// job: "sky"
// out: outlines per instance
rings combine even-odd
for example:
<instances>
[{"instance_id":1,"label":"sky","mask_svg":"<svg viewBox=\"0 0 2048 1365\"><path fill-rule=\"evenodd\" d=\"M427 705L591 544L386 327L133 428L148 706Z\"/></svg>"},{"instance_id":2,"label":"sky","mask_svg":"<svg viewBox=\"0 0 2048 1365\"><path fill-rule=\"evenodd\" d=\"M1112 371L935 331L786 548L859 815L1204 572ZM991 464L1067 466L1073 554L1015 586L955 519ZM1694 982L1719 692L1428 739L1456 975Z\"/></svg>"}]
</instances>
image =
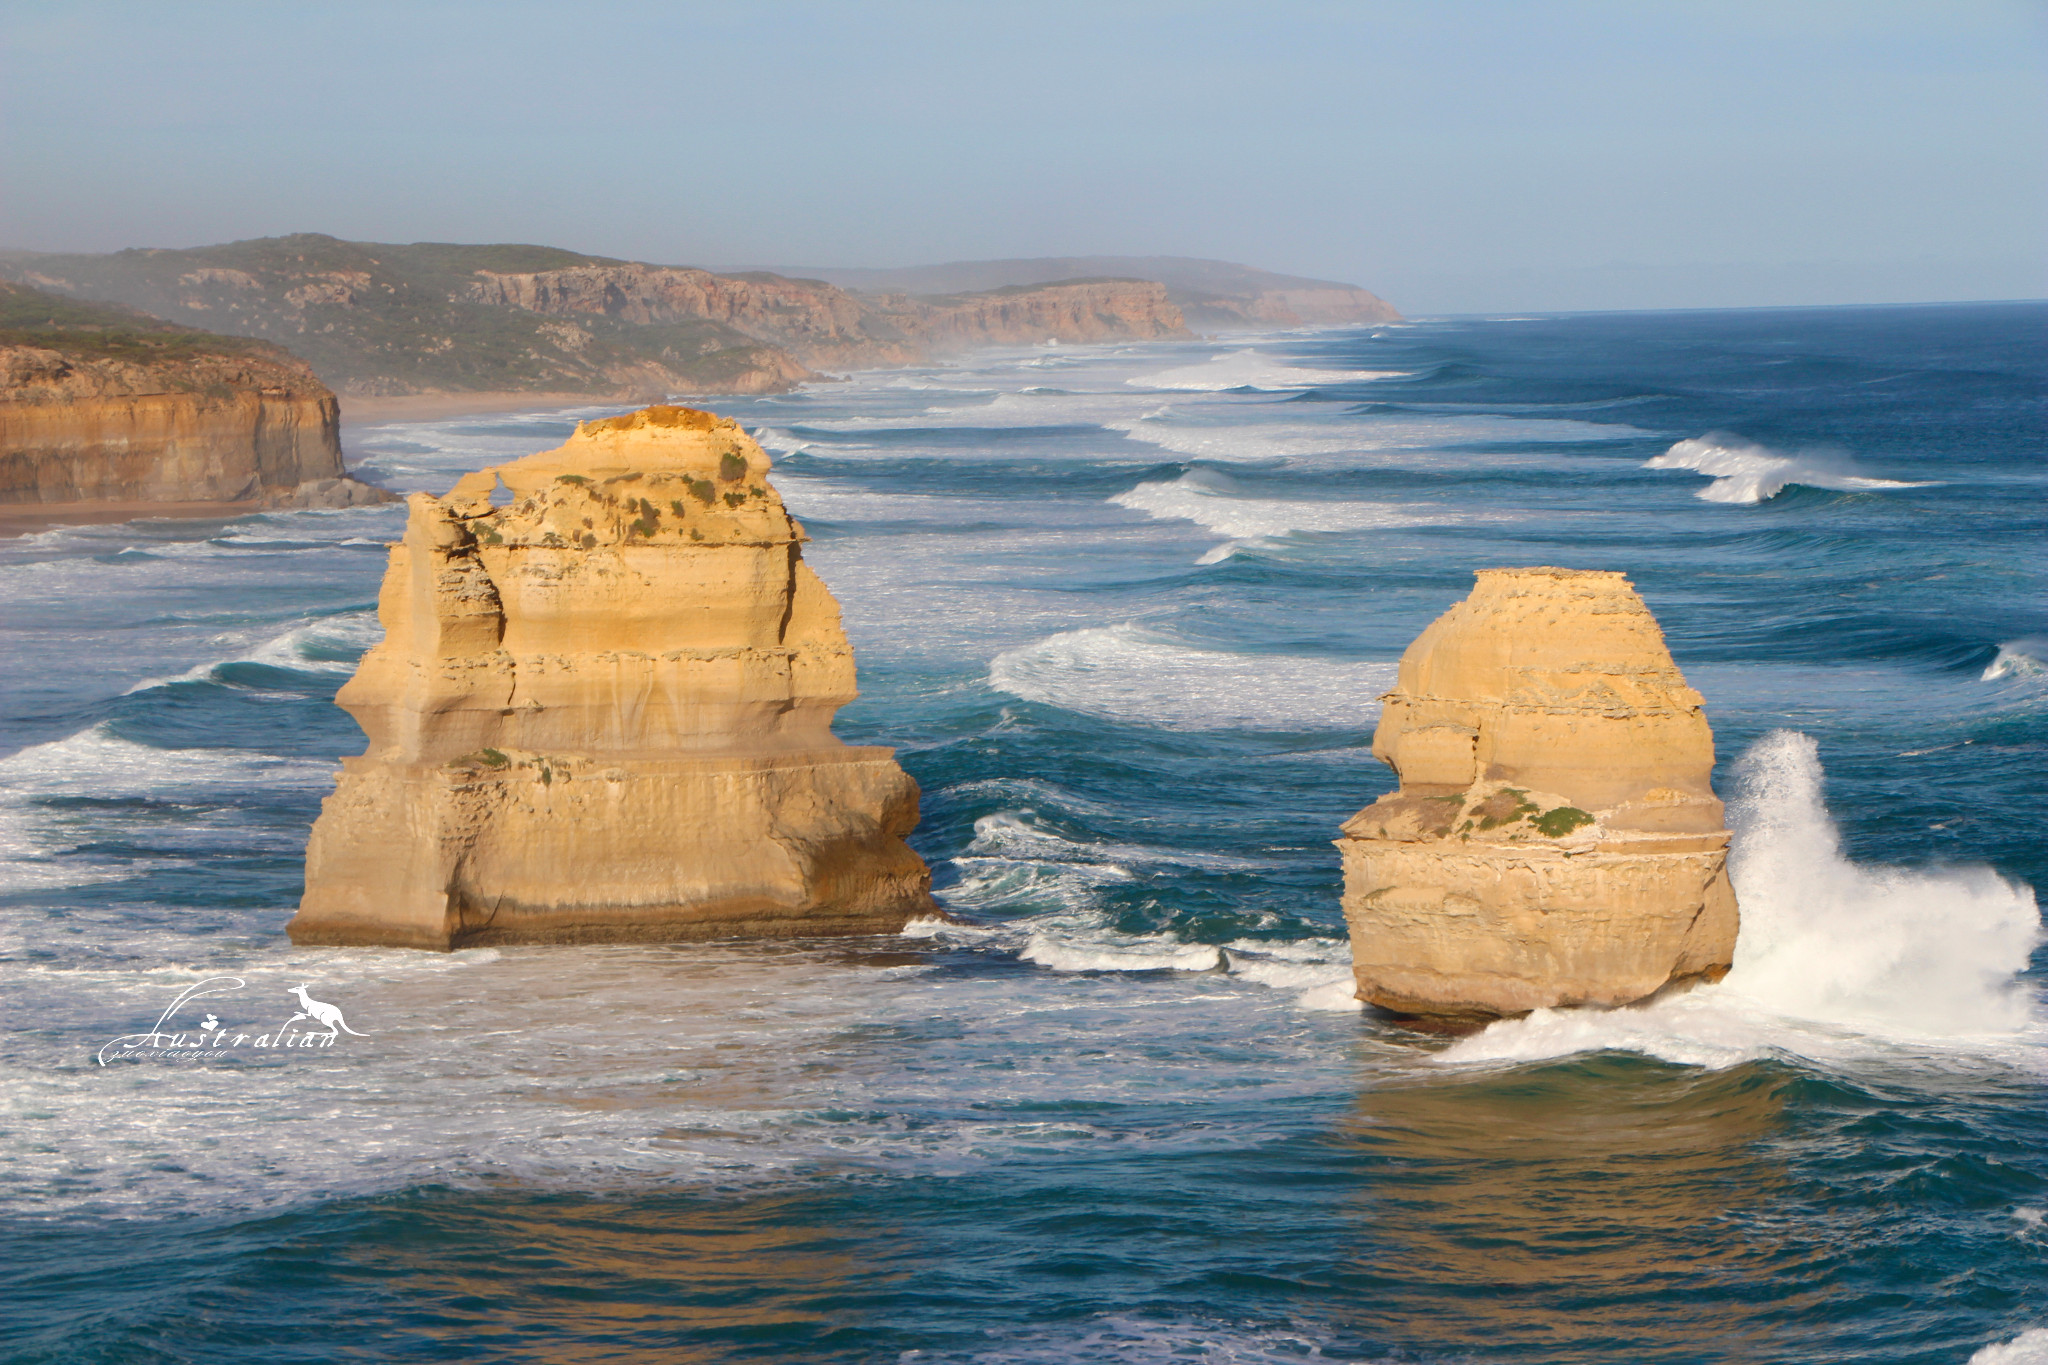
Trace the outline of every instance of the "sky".
<instances>
[{"instance_id":1,"label":"sky","mask_svg":"<svg viewBox=\"0 0 2048 1365\"><path fill-rule=\"evenodd\" d=\"M716 266L880 266L1068 254L1197 255L1365 285L1411 314L1897 302L2048 296L2048 0L1521 0L1350 1L760 0L693 3L268 0L9 0L0 7L0 248L64 251L195 245L306 230L369 241L533 241L626 258Z\"/></svg>"}]
</instances>

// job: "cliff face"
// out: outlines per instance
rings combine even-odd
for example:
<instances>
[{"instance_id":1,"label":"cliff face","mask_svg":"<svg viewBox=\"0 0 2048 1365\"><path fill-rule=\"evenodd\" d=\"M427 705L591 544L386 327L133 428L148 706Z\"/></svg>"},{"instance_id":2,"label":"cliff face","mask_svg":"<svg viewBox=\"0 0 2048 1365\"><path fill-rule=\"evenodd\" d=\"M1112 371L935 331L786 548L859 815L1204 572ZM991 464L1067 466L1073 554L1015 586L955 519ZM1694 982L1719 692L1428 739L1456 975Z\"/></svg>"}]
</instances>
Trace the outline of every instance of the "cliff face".
<instances>
[{"instance_id":1,"label":"cliff face","mask_svg":"<svg viewBox=\"0 0 2048 1365\"><path fill-rule=\"evenodd\" d=\"M404 542L393 547L378 609L387 633L337 697L370 737L366 754L345 761L308 844L306 896L289 930L295 942L448 948L488 942L684 939L893 931L931 907L928 870L902 841L917 821L917 788L885 749L848 747L830 732L834 712L856 695L854 663L832 596L801 558L802 533L767 480L768 459L735 422L685 408L657 407L583 425L564 447L463 478L445 498L414 494ZM510 505L490 505L501 481Z\"/></svg>"},{"instance_id":2,"label":"cliff face","mask_svg":"<svg viewBox=\"0 0 2048 1365\"><path fill-rule=\"evenodd\" d=\"M1190 327L1235 329L1373 323L1400 320L1400 313L1384 300L1356 285L1280 274L1224 261L1169 256L1113 257L1104 256L977 261L894 269L832 268L790 268L780 273L823 279L848 290L924 295L969 293L1092 278L1131 279L1161 283Z\"/></svg>"},{"instance_id":3,"label":"cliff face","mask_svg":"<svg viewBox=\"0 0 2048 1365\"><path fill-rule=\"evenodd\" d=\"M1400 1013L1485 1018L1562 1005L1621 1005L1689 981L1720 979L1730 965L1739 917L1725 868L1728 839L1722 807L1710 788L1714 746L1698 693L1686 686L1650 613L1622 574L1542 568L1482 571L1470 596L1432 624L1406 651L1374 737L1374 753L1400 773L1400 789L1358 813L1344 825L1345 907L1360 998Z\"/></svg>"},{"instance_id":4,"label":"cliff face","mask_svg":"<svg viewBox=\"0 0 2048 1365\"><path fill-rule=\"evenodd\" d=\"M818 282L763 275L726 277L698 270L624 265L581 267L521 274L482 274L468 290L473 300L555 316L602 315L644 325L704 316L786 347L806 365L867 368L910 363L985 346L1164 338L1189 336L1182 316L1160 284L1138 280L1092 280L925 299L901 294L862 298Z\"/></svg>"},{"instance_id":5,"label":"cliff face","mask_svg":"<svg viewBox=\"0 0 2048 1365\"><path fill-rule=\"evenodd\" d=\"M1267 288L1248 295L1190 295L1180 300L1191 325L1221 328L1321 326L1401 321L1401 314L1384 300L1365 290L1349 286L1333 285L1301 288Z\"/></svg>"},{"instance_id":6,"label":"cliff face","mask_svg":"<svg viewBox=\"0 0 2048 1365\"><path fill-rule=\"evenodd\" d=\"M1 287L12 326L0 326L0 503L63 503L89 501L236 501L283 496L308 483L343 479L336 398L301 361L270 348L33 296L33 291Z\"/></svg>"},{"instance_id":7,"label":"cliff face","mask_svg":"<svg viewBox=\"0 0 2048 1365\"><path fill-rule=\"evenodd\" d=\"M895 295L878 301L903 330L916 338L933 354L944 355L989 345L1031 345L1051 339L1066 343L1177 338L1190 336L1181 312L1171 301L1164 285L1140 280L1080 280L947 298L910 299Z\"/></svg>"},{"instance_id":8,"label":"cliff face","mask_svg":"<svg viewBox=\"0 0 2048 1365\"><path fill-rule=\"evenodd\" d=\"M920 355L894 327L875 327L869 311L845 292L822 284L770 276L719 276L703 270L625 264L586 266L519 274L480 272L466 296L478 302L553 316L601 315L644 326L707 318L789 348L805 365L880 365L915 360Z\"/></svg>"}]
</instances>

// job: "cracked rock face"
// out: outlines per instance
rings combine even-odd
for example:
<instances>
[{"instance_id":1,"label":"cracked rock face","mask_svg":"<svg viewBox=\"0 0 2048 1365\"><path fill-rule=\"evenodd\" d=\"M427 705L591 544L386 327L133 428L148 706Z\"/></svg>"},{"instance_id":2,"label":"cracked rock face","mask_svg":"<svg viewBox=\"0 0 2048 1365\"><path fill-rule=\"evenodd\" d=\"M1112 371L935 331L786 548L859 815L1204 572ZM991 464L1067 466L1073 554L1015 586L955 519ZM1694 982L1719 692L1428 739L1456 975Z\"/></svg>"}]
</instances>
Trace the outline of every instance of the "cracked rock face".
<instances>
[{"instance_id":1,"label":"cracked rock face","mask_svg":"<svg viewBox=\"0 0 2048 1365\"><path fill-rule=\"evenodd\" d=\"M767 480L768 458L735 422L685 408L656 407L583 425L563 447L464 477L445 498L414 494L404 541L393 547L378 609L387 634L337 696L370 737L367 752L344 763L308 844L306 894L289 930L294 942L450 948L502 942L568 942L892 932L932 909L927 868L902 840L917 822L918 789L885 748L849 747L831 733L833 713L856 695L854 661L831 593L801 558L802 533Z\"/></svg>"},{"instance_id":2,"label":"cracked rock face","mask_svg":"<svg viewBox=\"0 0 2048 1365\"><path fill-rule=\"evenodd\" d=\"M1406 651L1374 737L1373 752L1400 774L1400 789L1359 812L1343 825L1344 898L1360 998L1403 1015L1483 1020L1555 1006L1627 1004L1671 988L1726 975L1739 919L1725 868L1728 840L1723 809L1710 787L1714 745L1699 695L1685 684L1646 605L1621 573L1533 568L1480 571L1472 594L1427 628Z\"/></svg>"}]
</instances>

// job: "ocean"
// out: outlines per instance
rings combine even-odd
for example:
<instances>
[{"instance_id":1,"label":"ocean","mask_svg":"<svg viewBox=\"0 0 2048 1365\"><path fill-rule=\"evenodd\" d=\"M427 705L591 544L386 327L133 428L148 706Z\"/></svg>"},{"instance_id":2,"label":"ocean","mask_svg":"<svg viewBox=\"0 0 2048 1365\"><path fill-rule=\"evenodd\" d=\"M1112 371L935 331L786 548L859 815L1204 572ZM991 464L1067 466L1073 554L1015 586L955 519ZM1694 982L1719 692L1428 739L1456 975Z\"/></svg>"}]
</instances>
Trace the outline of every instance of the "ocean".
<instances>
[{"instance_id":1,"label":"ocean","mask_svg":"<svg viewBox=\"0 0 2048 1365\"><path fill-rule=\"evenodd\" d=\"M57 529L0 544L0 1358L11 1362L736 1361L1977 1362L2048 1361L2048 963L2033 891L2048 875L2048 304L1451 319L1132 346L1043 346L710 405L758 433L857 648L863 694L837 724L848 741L892 745L925 794L916 846L959 923L870 940L411 951L292 949L306 830L360 732L331 698L378 631L372 605L402 507ZM1643 1009L1542 1013L1459 1038L1406 1032L1351 1001L1335 833L1393 781L1368 744L1400 651L1489 565L1623 569L1646 597L1714 724L1745 927L1728 980ZM461 472L555 445L590 411L354 427L349 452L370 479L442 492ZM158 1021L280 1039L299 986L347 1014L335 1045L155 1057L114 1046Z\"/></svg>"}]
</instances>

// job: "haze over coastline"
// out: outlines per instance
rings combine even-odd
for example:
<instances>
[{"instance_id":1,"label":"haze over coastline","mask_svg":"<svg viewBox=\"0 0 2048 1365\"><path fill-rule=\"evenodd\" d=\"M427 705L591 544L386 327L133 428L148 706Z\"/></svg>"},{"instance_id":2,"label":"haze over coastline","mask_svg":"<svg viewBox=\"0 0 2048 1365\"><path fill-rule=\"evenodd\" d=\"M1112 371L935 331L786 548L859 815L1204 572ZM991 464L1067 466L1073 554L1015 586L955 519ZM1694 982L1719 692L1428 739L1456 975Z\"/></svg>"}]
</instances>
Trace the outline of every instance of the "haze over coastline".
<instances>
[{"instance_id":1,"label":"haze over coastline","mask_svg":"<svg viewBox=\"0 0 2048 1365\"><path fill-rule=\"evenodd\" d=\"M0 16L0 247L69 252L180 246L313 231L366 241L541 242L622 259L893 268L948 261L1110 254L1203 256L1366 286L1411 313L1866 303L2038 297L2048 292L2048 101L2044 101L2041 8L2027 3L1636 5L1586 0L1548 5L991 4L546 5L122 6L39 2Z\"/></svg>"}]
</instances>

